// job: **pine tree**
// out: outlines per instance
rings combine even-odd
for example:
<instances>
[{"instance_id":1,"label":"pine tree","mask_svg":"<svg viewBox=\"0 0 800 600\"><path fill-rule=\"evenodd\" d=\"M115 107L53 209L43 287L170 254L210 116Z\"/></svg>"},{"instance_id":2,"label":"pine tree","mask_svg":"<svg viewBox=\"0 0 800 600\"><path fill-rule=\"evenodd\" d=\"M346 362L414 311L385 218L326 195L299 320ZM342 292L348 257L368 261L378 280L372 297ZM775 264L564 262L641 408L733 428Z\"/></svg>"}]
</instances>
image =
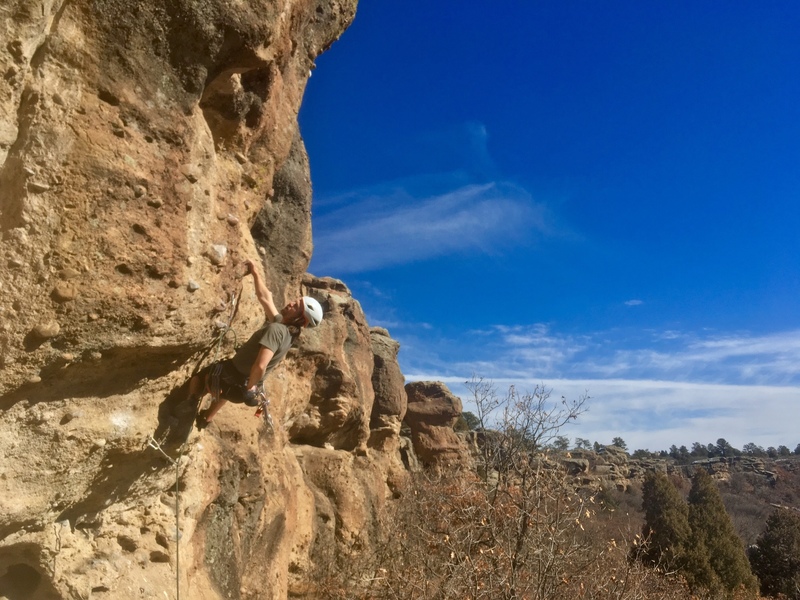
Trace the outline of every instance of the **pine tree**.
<instances>
[{"instance_id":1,"label":"pine tree","mask_svg":"<svg viewBox=\"0 0 800 600\"><path fill-rule=\"evenodd\" d=\"M642 490L643 499L642 508L645 515L643 530L644 545L639 555L642 561L651 565L658 565L667 571L678 570L684 566L687 547L691 537L691 531L688 519L688 506L677 490L663 473L647 473Z\"/></svg>"},{"instance_id":2,"label":"pine tree","mask_svg":"<svg viewBox=\"0 0 800 600\"><path fill-rule=\"evenodd\" d=\"M763 595L776 596L781 593L791 600L800 600L800 515L785 509L778 509L768 518L765 531L758 538L755 546L750 550L749 555L752 568L761 581L761 591Z\"/></svg>"},{"instance_id":3,"label":"pine tree","mask_svg":"<svg viewBox=\"0 0 800 600\"><path fill-rule=\"evenodd\" d=\"M757 581L750 568L741 539L737 535L729 516L726 511L719 492L710 476L703 470L698 470L693 478L692 487L689 494L689 523L692 530L692 540L687 557L686 575L690 585L716 591L725 591L729 594L741 588L755 595Z\"/></svg>"}]
</instances>

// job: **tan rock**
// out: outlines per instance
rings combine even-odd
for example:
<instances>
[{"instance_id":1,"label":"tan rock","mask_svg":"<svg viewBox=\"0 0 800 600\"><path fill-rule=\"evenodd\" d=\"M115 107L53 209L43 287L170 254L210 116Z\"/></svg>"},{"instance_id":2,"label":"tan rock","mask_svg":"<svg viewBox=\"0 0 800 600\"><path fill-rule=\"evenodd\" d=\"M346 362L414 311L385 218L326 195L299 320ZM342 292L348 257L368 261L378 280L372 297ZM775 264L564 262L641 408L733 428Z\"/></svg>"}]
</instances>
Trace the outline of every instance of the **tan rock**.
<instances>
[{"instance_id":1,"label":"tan rock","mask_svg":"<svg viewBox=\"0 0 800 600\"><path fill-rule=\"evenodd\" d=\"M330 505L348 526L332 553L352 552L357 541L369 549L381 506L395 494L403 475L399 455L365 451L372 411L374 357L364 313L341 282L303 277L312 255L309 164L296 121L312 58L332 43L355 17L355 0L333 0L319 4L287 0L232 3L219 0L181 2L179 15L165 12L161 3L97 0L89 11L83 3L12 0L0 36L0 71L7 76L0 97L0 182L3 226L0 313L8 316L0 343L0 454L4 459L0 490L0 577L5 582L37 581L36 598L171 598L179 580L183 597L200 600L237 597L244 588L267 598L283 598L309 574L326 540L316 538L317 510L328 510L318 490L335 490L343 499ZM192 417L173 417L171 409L185 393L183 386L213 340L213 306L240 290L242 261L258 260L257 244L265 248L265 276L279 304L303 292L322 299L330 317L317 331L306 331L269 383L276 426L271 434L248 408L228 406L202 435L191 428ZM241 338L256 329L264 316L251 287L244 287L234 328ZM316 447L305 478L290 440ZM217 265L203 257L212 244L228 249ZM345 504L350 485L358 489L358 503ZM150 435L164 445L159 450L146 443ZM244 170L258 185L243 184ZM258 222L256 241L248 225Z\"/></svg>"},{"instance_id":2,"label":"tan rock","mask_svg":"<svg viewBox=\"0 0 800 600\"><path fill-rule=\"evenodd\" d=\"M44 340L52 338L59 334L61 328L58 322L54 321L47 321L39 324L34 327L33 332L40 339Z\"/></svg>"},{"instance_id":3,"label":"tan rock","mask_svg":"<svg viewBox=\"0 0 800 600\"><path fill-rule=\"evenodd\" d=\"M436 467L452 465L457 466L465 466L471 463L469 448L456 434L453 428L462 412L462 401L456 396L441 382L412 382L405 386L408 397L408 406L405 419L411 430L413 444L416 455L423 464Z\"/></svg>"},{"instance_id":4,"label":"tan rock","mask_svg":"<svg viewBox=\"0 0 800 600\"><path fill-rule=\"evenodd\" d=\"M370 430L369 447L394 452L399 451L399 433L407 408L407 396L404 385L405 381L397 360L400 345L390 337L385 329L374 327L369 331L374 359L374 368L372 376L372 383L375 399L370 420Z\"/></svg>"},{"instance_id":5,"label":"tan rock","mask_svg":"<svg viewBox=\"0 0 800 600\"><path fill-rule=\"evenodd\" d=\"M77 294L76 288L74 286L64 282L60 282L53 288L52 295L53 299L61 303L68 302L74 300Z\"/></svg>"}]
</instances>

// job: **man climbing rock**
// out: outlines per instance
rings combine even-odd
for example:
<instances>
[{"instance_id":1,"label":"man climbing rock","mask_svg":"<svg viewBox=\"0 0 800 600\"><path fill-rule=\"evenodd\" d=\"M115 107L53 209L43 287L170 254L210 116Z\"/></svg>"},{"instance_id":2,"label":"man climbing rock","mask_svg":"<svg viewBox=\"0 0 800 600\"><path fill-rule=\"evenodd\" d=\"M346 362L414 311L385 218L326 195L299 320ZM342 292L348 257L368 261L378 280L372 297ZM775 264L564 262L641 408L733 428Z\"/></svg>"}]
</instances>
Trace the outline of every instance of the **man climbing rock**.
<instances>
[{"instance_id":1,"label":"man climbing rock","mask_svg":"<svg viewBox=\"0 0 800 600\"><path fill-rule=\"evenodd\" d=\"M248 260L244 263L247 269L246 275L252 275L256 296L265 313L266 324L257 331L238 349L233 357L214 364L204 369L192 378L189 385L189 402L199 402L206 393L212 393L212 404L197 415L197 428L205 428L226 402L243 403L249 406L258 406L262 399L266 400L263 391L263 382L267 374L273 370L285 356L291 346L293 337L289 327L316 327L321 321L324 313L318 301L306 295L287 304L280 312L276 307L271 293L253 262Z\"/></svg>"}]
</instances>

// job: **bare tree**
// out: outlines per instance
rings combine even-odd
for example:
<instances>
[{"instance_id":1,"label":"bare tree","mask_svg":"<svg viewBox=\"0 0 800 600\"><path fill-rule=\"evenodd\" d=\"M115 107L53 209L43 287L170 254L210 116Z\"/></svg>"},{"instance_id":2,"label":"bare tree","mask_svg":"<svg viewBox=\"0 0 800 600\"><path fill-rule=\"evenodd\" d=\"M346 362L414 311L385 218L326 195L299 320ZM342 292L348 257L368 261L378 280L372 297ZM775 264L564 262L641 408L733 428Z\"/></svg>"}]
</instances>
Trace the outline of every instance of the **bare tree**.
<instances>
[{"instance_id":1,"label":"bare tree","mask_svg":"<svg viewBox=\"0 0 800 600\"><path fill-rule=\"evenodd\" d=\"M359 572L333 573L324 597L378 600L575 600L676 600L687 595L682 582L667 579L627 557L628 540L615 541L597 515L592 495L578 493L566 473L549 449L563 427L582 413L587 398L551 400L550 391L539 385L530 393L520 393L513 387L500 397L491 382L475 378L468 384L476 410L479 453L476 472L424 472L416 476L387 521L385 543L376 555L349 564L360 568Z\"/></svg>"}]
</instances>

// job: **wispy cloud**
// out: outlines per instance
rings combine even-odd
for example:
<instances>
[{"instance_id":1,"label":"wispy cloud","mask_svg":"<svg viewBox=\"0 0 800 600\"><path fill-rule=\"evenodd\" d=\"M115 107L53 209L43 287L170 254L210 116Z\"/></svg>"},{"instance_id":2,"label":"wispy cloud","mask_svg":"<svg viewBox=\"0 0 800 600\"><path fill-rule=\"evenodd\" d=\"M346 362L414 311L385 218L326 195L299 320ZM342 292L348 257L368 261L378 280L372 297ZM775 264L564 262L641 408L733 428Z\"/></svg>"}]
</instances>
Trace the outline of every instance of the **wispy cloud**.
<instances>
[{"instance_id":1,"label":"wispy cloud","mask_svg":"<svg viewBox=\"0 0 800 600\"><path fill-rule=\"evenodd\" d=\"M759 385L800 385L800 330L755 336L745 333L739 335L666 331L635 332L623 330L586 333L581 335L557 333L544 323L528 326L499 326L485 333L489 340L481 346L498 358L501 371L536 372L548 377L576 376L588 377L685 380L709 383L729 383Z\"/></svg>"},{"instance_id":2,"label":"wispy cloud","mask_svg":"<svg viewBox=\"0 0 800 600\"><path fill-rule=\"evenodd\" d=\"M582 437L608 445L614 437L621 436L631 449L644 448L652 451L667 450L672 444L689 446L696 441L705 444L724 438L738 448L750 442L766 447L784 444L793 448L799 442L796 419L786 417L794 414L800 397L800 387L731 385L651 380L603 379L532 379L528 378L492 379L500 395L511 385L522 391L530 391L540 384L551 391L551 397L574 399L588 395L585 413L561 432L569 438ZM469 391L464 384L472 375L439 377L434 373L419 373L406 377L410 380L442 380L465 401L465 410L475 410Z\"/></svg>"},{"instance_id":3,"label":"wispy cloud","mask_svg":"<svg viewBox=\"0 0 800 600\"><path fill-rule=\"evenodd\" d=\"M595 373L607 376L655 376L715 382L729 382L753 384L774 384L783 385L800 384L800 375L797 366L800 361L800 330L769 335L755 336L746 334L722 336L674 335L656 335L649 346L634 348L617 348L610 354L593 358L584 365L587 373Z\"/></svg>"},{"instance_id":4,"label":"wispy cloud","mask_svg":"<svg viewBox=\"0 0 800 600\"><path fill-rule=\"evenodd\" d=\"M315 245L313 271L338 275L362 272L459 253L497 253L511 244L522 243L534 236L543 236L549 232L545 209L534 201L524 189L506 182L470 184L432 196L415 196L406 188L377 188L350 195L347 205L314 218Z\"/></svg>"},{"instance_id":5,"label":"wispy cloud","mask_svg":"<svg viewBox=\"0 0 800 600\"><path fill-rule=\"evenodd\" d=\"M643 304L643 301L639 299L633 299L626 301L624 304L627 306L639 306Z\"/></svg>"},{"instance_id":6,"label":"wispy cloud","mask_svg":"<svg viewBox=\"0 0 800 600\"><path fill-rule=\"evenodd\" d=\"M401 348L401 359L416 365L406 372L408 379L436 379L444 381L468 403L468 392L462 383L474 374L490 379L501 389L510 385L529 390L542 383L553 390L553 396L575 398L589 392L589 409L565 435L578 436L609 443L613 437L622 436L632 448L666 449L671 445L714 442L722 436L738 447L752 441L763 446L785 444L795 448L799 421L795 416L800 398L800 378L796 366L800 361L800 330L765 335L704 335L674 332L650 332L636 348L624 347L631 339L621 332L606 332L577 336L554 333L548 326L540 324L528 327L498 327L484 334L481 346L484 356L450 358L432 363L430 353L418 363L413 356L403 357L406 347ZM460 347L451 341L440 345L441 351Z\"/></svg>"}]
</instances>

